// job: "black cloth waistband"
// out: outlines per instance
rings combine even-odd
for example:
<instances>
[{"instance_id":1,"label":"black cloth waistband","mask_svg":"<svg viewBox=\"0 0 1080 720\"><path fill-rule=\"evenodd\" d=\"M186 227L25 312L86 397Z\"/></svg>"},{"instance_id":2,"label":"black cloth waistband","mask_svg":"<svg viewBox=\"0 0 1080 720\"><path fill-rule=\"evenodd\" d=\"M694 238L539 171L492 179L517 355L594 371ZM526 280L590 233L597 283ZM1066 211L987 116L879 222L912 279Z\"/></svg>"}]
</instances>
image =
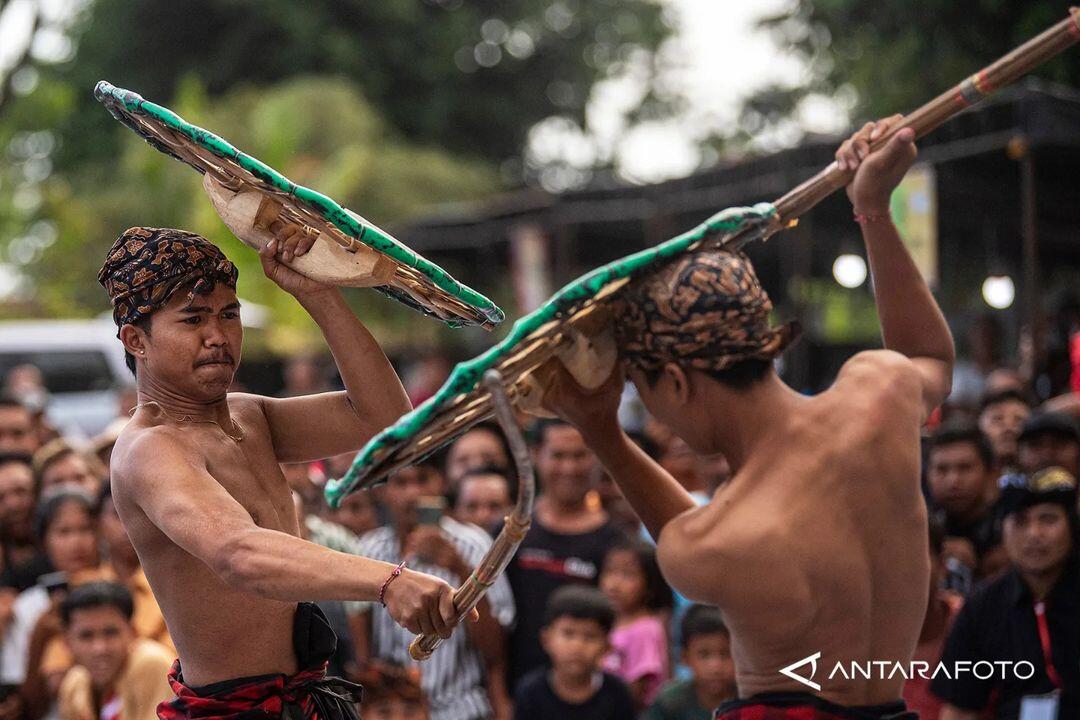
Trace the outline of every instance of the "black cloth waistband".
<instances>
[{"instance_id":1,"label":"black cloth waistband","mask_svg":"<svg viewBox=\"0 0 1080 720\"><path fill-rule=\"evenodd\" d=\"M717 710L714 716L715 720L738 720L750 708L772 708L780 711L771 717L781 718L785 709L812 709L819 712L822 719L833 718L840 720L919 720L917 713L908 710L906 704L903 700L874 705L844 706L812 694L801 692L777 692L758 694L747 698L728 701L722 704Z\"/></svg>"},{"instance_id":2,"label":"black cloth waistband","mask_svg":"<svg viewBox=\"0 0 1080 720\"><path fill-rule=\"evenodd\" d=\"M175 662L169 676L170 685L176 695L158 706L158 717L162 720L272 720L276 718L287 720L359 720L358 706L362 698L362 688L358 684L326 675L327 661L336 648L336 637L322 611L313 603L299 603L294 618L293 643L299 669L294 675L275 673L235 678L200 686L188 686L183 682L180 661Z\"/></svg>"}]
</instances>

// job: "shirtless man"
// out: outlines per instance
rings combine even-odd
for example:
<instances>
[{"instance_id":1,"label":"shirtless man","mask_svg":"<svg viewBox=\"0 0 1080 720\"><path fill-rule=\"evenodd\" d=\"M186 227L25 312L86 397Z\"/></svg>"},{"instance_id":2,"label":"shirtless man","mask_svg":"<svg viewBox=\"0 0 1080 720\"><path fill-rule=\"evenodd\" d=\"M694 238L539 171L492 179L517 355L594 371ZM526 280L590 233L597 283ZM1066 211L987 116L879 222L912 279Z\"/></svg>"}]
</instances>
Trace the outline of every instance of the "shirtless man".
<instances>
[{"instance_id":1,"label":"shirtless man","mask_svg":"<svg viewBox=\"0 0 1080 720\"><path fill-rule=\"evenodd\" d=\"M435 632L447 638L455 619L450 587L442 580L362 557L338 553L301 539L294 505L279 463L306 462L351 451L410 408L402 385L372 336L346 305L339 291L301 276L280 262L307 250L295 229L283 229L260 253L264 273L303 306L322 330L344 380L346 391L282 399L227 392L239 362L243 335L236 292L236 269L217 248L198 235L172 229L132 228L119 237L98 277L112 299L114 316L137 383L139 405L117 442L112 457L112 497L167 621L179 658L169 678L178 697L158 710L164 718L184 718L197 707L200 718L259 709L277 717L294 704L304 717L355 716L355 705L324 692L327 686L348 698L351 684L325 679L323 667L336 639L312 600L383 600L393 619L414 633Z\"/></svg>"},{"instance_id":2,"label":"shirtless man","mask_svg":"<svg viewBox=\"0 0 1080 720\"><path fill-rule=\"evenodd\" d=\"M908 662L917 643L928 597L927 515L919 484L919 430L925 418L949 393L954 350L948 326L889 217L889 196L917 155L911 130L900 131L882 150L869 155L868 143L898 122L898 116L867 125L841 146L835 157L842 168L856 171L848 190L867 247L886 350L861 352L846 362L831 388L810 398L787 387L773 371L771 361L791 340L793 327L769 328L770 303L744 255L706 250L680 259L628 289L615 334L630 377L650 412L701 454L724 453L735 474L707 506L697 508L689 493L625 437L616 420L622 373L591 394L581 390L565 371L557 377L547 404L578 427L658 542L659 562L672 585L691 599L721 607L731 632L740 699L721 707L717 718L909 718L900 699L903 677L828 678L837 662ZM819 652L816 695L778 671ZM810 676L809 663L794 672Z\"/></svg>"}]
</instances>

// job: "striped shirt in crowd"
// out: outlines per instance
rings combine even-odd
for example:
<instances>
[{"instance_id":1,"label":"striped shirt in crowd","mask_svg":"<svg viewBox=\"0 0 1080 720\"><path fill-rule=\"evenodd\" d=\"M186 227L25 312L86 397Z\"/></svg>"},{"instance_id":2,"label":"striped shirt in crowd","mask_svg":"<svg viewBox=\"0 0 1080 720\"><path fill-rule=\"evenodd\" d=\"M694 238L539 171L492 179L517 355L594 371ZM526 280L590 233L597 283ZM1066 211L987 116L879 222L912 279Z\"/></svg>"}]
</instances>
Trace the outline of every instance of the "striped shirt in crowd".
<instances>
[{"instance_id":1,"label":"striped shirt in crowd","mask_svg":"<svg viewBox=\"0 0 1080 720\"><path fill-rule=\"evenodd\" d=\"M308 515L304 520L309 540L314 543L336 551L352 554L359 554L359 537L353 532L341 525L324 519L316 515Z\"/></svg>"},{"instance_id":2,"label":"striped shirt in crowd","mask_svg":"<svg viewBox=\"0 0 1080 720\"><path fill-rule=\"evenodd\" d=\"M429 659L420 664L421 684L428 700L431 720L474 720L491 717L492 711L485 686L486 669L480 650L470 641L465 627L459 627ZM406 665L416 665L409 657L408 648L414 636L397 624L379 604L366 603L353 608L373 611L372 622L371 652L373 657ZM474 568L493 543L491 537L480 528L443 516L439 526L454 545L466 566ZM401 548L395 532L391 527L382 527L365 534L360 540L360 554L373 559L397 564L401 559ZM493 616L503 628L509 630L516 616L509 582L501 575L486 594ZM410 569L439 577L456 588L463 580L442 567L411 561Z\"/></svg>"}]
</instances>

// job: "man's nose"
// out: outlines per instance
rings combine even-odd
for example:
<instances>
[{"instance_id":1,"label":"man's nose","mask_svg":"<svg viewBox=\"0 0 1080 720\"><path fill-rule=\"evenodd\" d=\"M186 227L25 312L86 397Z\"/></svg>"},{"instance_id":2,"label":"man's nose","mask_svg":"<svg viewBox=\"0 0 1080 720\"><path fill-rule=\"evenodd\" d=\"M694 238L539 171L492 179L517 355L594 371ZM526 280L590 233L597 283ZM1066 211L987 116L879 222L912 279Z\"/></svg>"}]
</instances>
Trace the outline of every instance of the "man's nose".
<instances>
[{"instance_id":1,"label":"man's nose","mask_svg":"<svg viewBox=\"0 0 1080 720\"><path fill-rule=\"evenodd\" d=\"M204 326L205 330L204 339L205 344L210 347L214 347L226 344L227 340L221 322L215 318L211 318Z\"/></svg>"}]
</instances>

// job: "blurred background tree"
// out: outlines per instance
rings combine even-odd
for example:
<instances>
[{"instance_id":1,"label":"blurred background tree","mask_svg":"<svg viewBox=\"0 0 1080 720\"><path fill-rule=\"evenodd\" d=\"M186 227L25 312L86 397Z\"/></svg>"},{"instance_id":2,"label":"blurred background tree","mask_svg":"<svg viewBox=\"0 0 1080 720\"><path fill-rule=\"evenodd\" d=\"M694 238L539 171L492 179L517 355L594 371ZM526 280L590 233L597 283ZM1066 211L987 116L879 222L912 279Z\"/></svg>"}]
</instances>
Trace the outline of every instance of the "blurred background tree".
<instances>
[{"instance_id":1,"label":"blurred background tree","mask_svg":"<svg viewBox=\"0 0 1080 720\"><path fill-rule=\"evenodd\" d=\"M807 68L807 77L798 78L797 84L773 84L761 89L745 102L741 112L740 133L751 135L793 120L808 97L845 95L853 100L855 118L875 118L918 107L966 76L1065 17L1070 3L1057 0L924 0L916 4L900 0L795 0L789 11L763 19L759 26L772 34L779 51L799 55ZM1065 53L1037 70L1038 77L1073 85L1080 83L1080 53Z\"/></svg>"},{"instance_id":2,"label":"blurred background tree","mask_svg":"<svg viewBox=\"0 0 1080 720\"><path fill-rule=\"evenodd\" d=\"M231 240L200 193L197 174L149 149L91 99L92 84L103 78L167 105L301 182L327 193L381 225L405 220L436 202L467 201L536 179L536 171L522 155L530 131L554 119L565 129L586 127L586 107L595 88L606 79L628 76L643 84L642 101L626 109L626 128L684 110L686 101L663 84L672 32L666 0L380 0L242 1L230 0L0 0L0 26L20 26L26 43L0 49L0 293L6 299L0 314L10 316L89 315L104 309L91 268L117 232L132 224L174 224L199 230L230 247ZM751 140L782 126L784 142L795 142L806 105L824 99L866 118L915 106L1064 15L1067 4L1050 0L927 0L917 8L899 0L793 0L789 10L760 24L776 39L777 53L798 56L807 70L788 84L769 85L743 103L740 123L720 126L702 143L714 145L713 156L757 147ZM231 251L245 267L241 289L249 299L269 305L275 327L303 329L305 320L287 301L260 287L253 255ZM364 292L349 294L393 333L435 333L438 325L411 322L391 304ZM1040 76L1080 85L1080 54L1069 53L1039 70ZM466 272L461 277L498 298L504 278L478 282Z\"/></svg>"},{"instance_id":3,"label":"blurred background tree","mask_svg":"<svg viewBox=\"0 0 1080 720\"><path fill-rule=\"evenodd\" d=\"M81 161L62 174L36 170L56 145L55 134L47 130L16 133L9 142L8 173L21 179L7 210L12 235L5 254L33 290L32 309L38 314L61 317L90 314L104 310L104 297L94 278L98 262L108 244L123 228L140 224L183 227L198 232L218 244L240 267L239 295L269 308L273 320L270 339L277 347L296 349L310 338L311 323L293 300L263 278L256 253L246 249L223 225L201 191L201 175L147 146L141 138L121 127L117 150L109 159ZM211 100L201 82L191 78L182 83L171 105L182 116L215 130L242 148L259 148L258 156L298 183L315 187L373 218L400 218L442 201L478 198L499 188L496 173L485 162L459 159L445 152L405 141L393 132L353 85L337 78L299 77L272 86L239 88ZM353 293L355 301L377 308L388 303L370 293ZM333 108L330 112L309 112L307 108ZM13 305L12 311L25 313L26 307ZM22 215L24 224L20 229L14 220Z\"/></svg>"},{"instance_id":4,"label":"blurred background tree","mask_svg":"<svg viewBox=\"0 0 1080 720\"><path fill-rule=\"evenodd\" d=\"M176 225L200 232L221 244L241 267L240 294L269 308L278 339L300 343L311 325L291 300L265 286L254 253L242 250L216 217L201 192L198 174L153 150L108 115L91 97L95 81L105 79L170 107L190 121L208 128L303 184L319 189L379 224L393 223L442 202L471 200L523 182L522 150L529 127L554 114L581 125L592 85L623 71L628 63L650 67L655 51L672 32L655 0L526 0L508 4L485 0L339 0L236 2L232 0L74 0L62 4L40 0L0 0L0 22L22 26L26 44L0 55L0 295L6 295L3 316L87 316L105 309L93 272L100 255L121 229L135 224ZM429 335L425 324L394 321L409 315L370 293L358 292L349 297L393 334ZM650 95L634 113L663 113L665 105Z\"/></svg>"},{"instance_id":5,"label":"blurred background tree","mask_svg":"<svg viewBox=\"0 0 1080 720\"><path fill-rule=\"evenodd\" d=\"M359 87L387 121L407 139L498 162L518 156L529 127L555 113L582 123L591 87L637 56L650 57L672 30L663 21L661 6L652 0L467 0L307 0L262 0L256 3L227 0L188 0L178 3L155 0L94 0L71 28L77 50L72 61L56 69L58 76L83 89L103 78L165 104L174 96L177 78L192 74L203 79L212 98L242 84L262 85L295 76L316 74L344 78ZM98 112L78 112L70 118L72 128L99 133L112 121ZM108 145L72 146L71 153L105 154L111 150ZM91 100L81 96L77 109L86 110Z\"/></svg>"}]
</instances>

